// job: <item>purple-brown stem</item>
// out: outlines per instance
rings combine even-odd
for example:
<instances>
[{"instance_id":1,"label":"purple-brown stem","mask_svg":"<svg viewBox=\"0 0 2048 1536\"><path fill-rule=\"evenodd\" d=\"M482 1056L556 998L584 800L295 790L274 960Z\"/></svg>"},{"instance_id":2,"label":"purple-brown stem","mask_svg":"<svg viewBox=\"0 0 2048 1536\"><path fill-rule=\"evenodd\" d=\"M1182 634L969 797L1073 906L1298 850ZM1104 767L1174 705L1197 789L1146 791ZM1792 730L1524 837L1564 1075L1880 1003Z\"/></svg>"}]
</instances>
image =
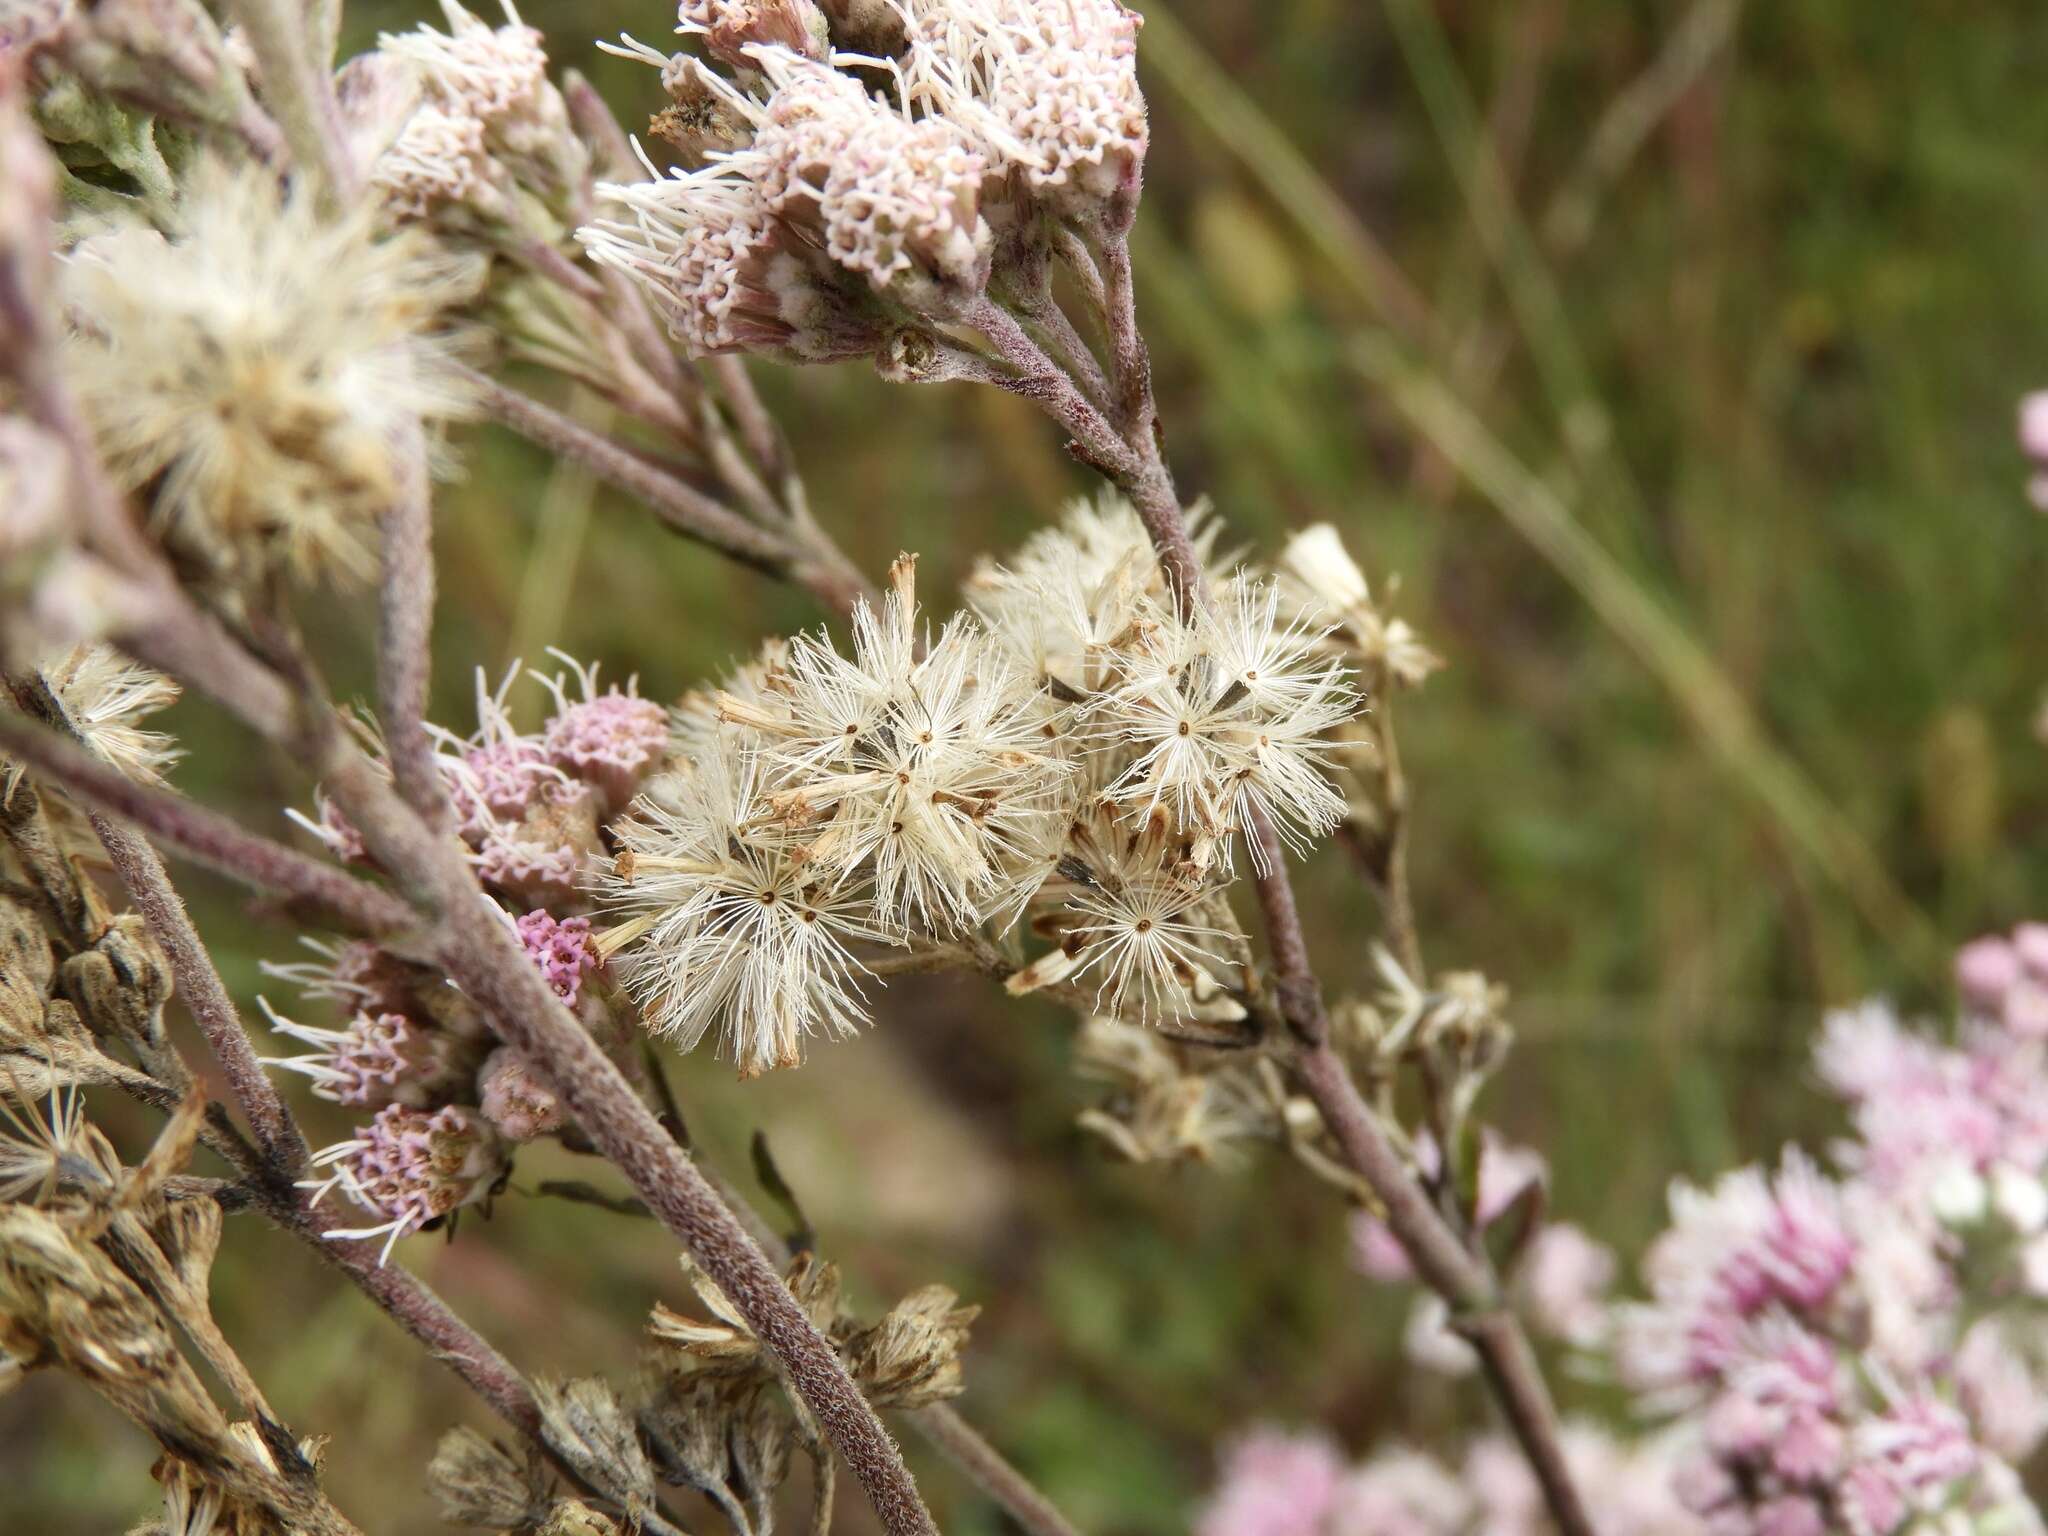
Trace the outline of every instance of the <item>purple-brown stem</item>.
<instances>
[{"instance_id":1,"label":"purple-brown stem","mask_svg":"<svg viewBox=\"0 0 2048 1536\"><path fill-rule=\"evenodd\" d=\"M322 912L348 930L369 936L406 934L418 921L412 907L390 892L245 829L220 814L176 794L137 784L43 726L14 711L0 709L0 745L38 774L76 794L81 801L132 822L178 854L266 893L283 896Z\"/></svg>"},{"instance_id":2,"label":"purple-brown stem","mask_svg":"<svg viewBox=\"0 0 2048 1536\"><path fill-rule=\"evenodd\" d=\"M435 594L430 494L421 435L416 425L407 429L404 486L381 520L381 573L377 651L378 713L395 784L401 796L430 826L445 827L452 822L452 810L426 723L431 670L431 635Z\"/></svg>"},{"instance_id":3,"label":"purple-brown stem","mask_svg":"<svg viewBox=\"0 0 2048 1536\"><path fill-rule=\"evenodd\" d=\"M381 863L400 875L437 920L430 940L440 962L511 1044L539 1066L579 1125L732 1302L749 1327L780 1360L787 1378L855 1474L890 1536L937 1536L897 1447L823 1335L815 1328L766 1257L606 1054L567 1010L491 911L453 844L432 834L399 802L365 757L343 748L327 778L328 787Z\"/></svg>"},{"instance_id":4,"label":"purple-brown stem","mask_svg":"<svg viewBox=\"0 0 2048 1536\"><path fill-rule=\"evenodd\" d=\"M481 374L469 373L467 377L489 416L557 456L579 464L598 478L646 503L669 527L747 566L806 587L835 612L846 612L852 604L848 573L827 568L808 551L799 550L777 532L764 529L616 443L546 405Z\"/></svg>"},{"instance_id":5,"label":"purple-brown stem","mask_svg":"<svg viewBox=\"0 0 2048 1536\"><path fill-rule=\"evenodd\" d=\"M1079 1536L1078 1530L1058 1508L950 1405L939 1404L916 1411L908 1416L921 1433L997 1505L1009 1514L1026 1536Z\"/></svg>"}]
</instances>

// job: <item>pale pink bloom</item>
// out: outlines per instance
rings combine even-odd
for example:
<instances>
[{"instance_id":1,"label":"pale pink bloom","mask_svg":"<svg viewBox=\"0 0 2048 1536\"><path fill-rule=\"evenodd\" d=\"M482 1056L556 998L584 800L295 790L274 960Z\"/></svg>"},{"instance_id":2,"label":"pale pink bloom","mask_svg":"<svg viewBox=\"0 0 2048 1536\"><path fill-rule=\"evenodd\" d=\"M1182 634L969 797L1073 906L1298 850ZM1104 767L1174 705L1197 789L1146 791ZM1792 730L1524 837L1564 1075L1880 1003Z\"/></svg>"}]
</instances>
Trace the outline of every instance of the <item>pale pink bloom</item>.
<instances>
[{"instance_id":1,"label":"pale pink bloom","mask_svg":"<svg viewBox=\"0 0 2048 1536\"><path fill-rule=\"evenodd\" d=\"M1319 1434L1292 1434L1270 1427L1250 1430L1223 1450L1221 1483L1195 1520L1195 1536L1321 1536L1323 1523L1333 1509L1344 1472L1343 1458L1333 1442Z\"/></svg>"},{"instance_id":2,"label":"pale pink bloom","mask_svg":"<svg viewBox=\"0 0 2048 1536\"><path fill-rule=\"evenodd\" d=\"M324 1149L313 1157L313 1166L327 1175L300 1185L313 1190L315 1202L337 1188L376 1219L375 1224L328 1233L333 1238L385 1238L385 1258L396 1241L491 1195L508 1167L504 1147L490 1124L475 1110L453 1104L431 1112L393 1104L384 1108L349 1140Z\"/></svg>"},{"instance_id":3,"label":"pale pink bloom","mask_svg":"<svg viewBox=\"0 0 2048 1536\"><path fill-rule=\"evenodd\" d=\"M2011 941L2014 950L2028 974L2043 981L2048 981L2048 923L2021 923L2013 930Z\"/></svg>"},{"instance_id":4,"label":"pale pink bloom","mask_svg":"<svg viewBox=\"0 0 2048 1536\"><path fill-rule=\"evenodd\" d=\"M2026 395L2021 399L2018 412L2018 438L2021 449L2028 457L2048 466L2048 391L2036 391Z\"/></svg>"},{"instance_id":5,"label":"pale pink bloom","mask_svg":"<svg viewBox=\"0 0 2048 1536\"><path fill-rule=\"evenodd\" d=\"M1954 967L1959 987L1967 999L1995 1013L2002 1005L2005 993L2021 976L2021 963L2014 946L2002 937L1989 936L1969 942L1957 952Z\"/></svg>"},{"instance_id":6,"label":"pale pink bloom","mask_svg":"<svg viewBox=\"0 0 2048 1536\"><path fill-rule=\"evenodd\" d=\"M395 1104L424 1109L446 1100L467 1082L477 1058L471 1043L395 1011L358 1011L342 1029L325 1029L298 1023L277 1014L265 999L259 999L274 1031L315 1047L310 1053L265 1060L311 1078L315 1095L339 1104L373 1109Z\"/></svg>"},{"instance_id":7,"label":"pale pink bloom","mask_svg":"<svg viewBox=\"0 0 2048 1536\"><path fill-rule=\"evenodd\" d=\"M1803 1494L1788 1494L1769 1499L1757 1509L1754 1528L1757 1536L1827 1536L1827 1519L1821 1504L1813 1497Z\"/></svg>"},{"instance_id":8,"label":"pale pink bloom","mask_svg":"<svg viewBox=\"0 0 2048 1536\"><path fill-rule=\"evenodd\" d=\"M1085 216L1109 205L1126 220L1134 207L1149 134L1146 106L1135 75L1139 14L1112 0L905 0L914 25L909 73L915 93L933 98L946 115L971 129L997 172L1014 172L1031 191L1061 210Z\"/></svg>"},{"instance_id":9,"label":"pale pink bloom","mask_svg":"<svg viewBox=\"0 0 2048 1536\"><path fill-rule=\"evenodd\" d=\"M623 692L615 685L599 692L597 665L581 666L559 651L552 653L569 667L581 695L570 692L567 676L541 677L555 698L556 711L544 731L544 748L554 764L594 787L612 812L624 809L643 780L659 765L668 747L668 716L662 707L637 695L636 681L630 678Z\"/></svg>"},{"instance_id":10,"label":"pale pink bloom","mask_svg":"<svg viewBox=\"0 0 2048 1536\"><path fill-rule=\"evenodd\" d=\"M557 904L571 901L579 894L587 861L584 851L575 845L528 835L524 826L494 828L477 848L474 863L479 876L488 884L522 900L543 904Z\"/></svg>"},{"instance_id":11,"label":"pale pink bloom","mask_svg":"<svg viewBox=\"0 0 2048 1536\"><path fill-rule=\"evenodd\" d=\"M1440 1297L1426 1293L1417 1297L1411 1307L1403 1338L1403 1350L1407 1360L1421 1368L1452 1377L1470 1375L1478 1367L1478 1357L1469 1343L1449 1328L1449 1309Z\"/></svg>"},{"instance_id":12,"label":"pale pink bloom","mask_svg":"<svg viewBox=\"0 0 2048 1536\"><path fill-rule=\"evenodd\" d=\"M2009 1462L2023 1462L2031 1455L2048 1429L2048 1386L2027 1357L2024 1325L2010 1331L1999 1318L1986 1318L1972 1327L1955 1353L1953 1368L1959 1402L1984 1446Z\"/></svg>"},{"instance_id":13,"label":"pale pink bloom","mask_svg":"<svg viewBox=\"0 0 2048 1536\"><path fill-rule=\"evenodd\" d=\"M1320 1536L1439 1536L1464 1530L1473 1515L1474 1497L1469 1470L1465 1487L1435 1458L1416 1450L1394 1446L1344 1476Z\"/></svg>"},{"instance_id":14,"label":"pale pink bloom","mask_svg":"<svg viewBox=\"0 0 2048 1536\"><path fill-rule=\"evenodd\" d=\"M1534 1239L1516 1275L1516 1287L1524 1301L1531 1323L1541 1332L1583 1349L1594 1347L1605 1337L1608 1327L1609 1294L1617 1269L1614 1252L1569 1222L1545 1226Z\"/></svg>"}]
</instances>

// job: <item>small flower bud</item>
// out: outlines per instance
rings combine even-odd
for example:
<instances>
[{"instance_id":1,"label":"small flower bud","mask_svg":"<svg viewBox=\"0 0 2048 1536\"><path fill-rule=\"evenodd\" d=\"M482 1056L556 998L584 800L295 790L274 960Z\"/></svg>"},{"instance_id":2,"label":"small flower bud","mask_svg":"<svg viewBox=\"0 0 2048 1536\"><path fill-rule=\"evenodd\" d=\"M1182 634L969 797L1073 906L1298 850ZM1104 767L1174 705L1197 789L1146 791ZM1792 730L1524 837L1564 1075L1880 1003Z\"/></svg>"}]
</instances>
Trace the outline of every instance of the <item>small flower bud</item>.
<instances>
[{"instance_id":1,"label":"small flower bud","mask_svg":"<svg viewBox=\"0 0 2048 1536\"><path fill-rule=\"evenodd\" d=\"M573 1008L578 1001L583 976L597 969L600 962L588 918L578 916L559 921L543 909L536 909L519 918L515 926L524 948L563 1002Z\"/></svg>"},{"instance_id":2,"label":"small flower bud","mask_svg":"<svg viewBox=\"0 0 2048 1536\"><path fill-rule=\"evenodd\" d=\"M566 1119L559 1098L514 1048L501 1045L486 1061L477 1080L480 1111L507 1140L517 1143L529 1142L560 1130Z\"/></svg>"}]
</instances>

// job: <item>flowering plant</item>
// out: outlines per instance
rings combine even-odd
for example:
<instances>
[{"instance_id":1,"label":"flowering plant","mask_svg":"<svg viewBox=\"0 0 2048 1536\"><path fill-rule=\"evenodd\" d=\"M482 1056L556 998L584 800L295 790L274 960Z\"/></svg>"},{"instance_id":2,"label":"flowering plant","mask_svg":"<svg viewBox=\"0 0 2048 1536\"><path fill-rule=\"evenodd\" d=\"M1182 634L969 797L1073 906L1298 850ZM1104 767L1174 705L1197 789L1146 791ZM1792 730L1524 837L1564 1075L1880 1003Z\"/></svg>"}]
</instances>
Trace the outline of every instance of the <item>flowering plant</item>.
<instances>
[{"instance_id":1,"label":"flowering plant","mask_svg":"<svg viewBox=\"0 0 2048 1536\"><path fill-rule=\"evenodd\" d=\"M842 1466L891 1536L937 1530L890 1422L913 1429L1033 1536L1075 1528L957 1409L977 1306L939 1283L862 1311L800 1217L784 1232L690 1146L664 1053L716 1050L746 1079L796 1068L881 1023L890 977L951 969L1072 1010L1093 1138L1132 1162L1225 1162L1274 1147L1351 1212L1362 1270L1426 1288L1410 1339L1420 1363L1482 1374L1507 1426L1452 1474L1405 1450L1348 1471L1329 1442L1247 1439L1206 1521L1214 1531L1759 1530L2033 1529L2011 1467L2038 1439L2031 1299L2047 1270L2038 1050L2048 978L2034 929L1964 955L1973 1019L1952 1046L1870 1013L1832 1027L1821 1064L1859 1117L1853 1145L1678 1196L1637 1307L1610 1304L1611 1255L1546 1212L1544 1165L1483 1128L1479 1099L1511 1044L1505 990L1478 972L1429 972L1406 884L1407 798L1392 705L1440 665L1326 523L1260 553L1176 487L1138 315L1130 243L1152 141L1136 70L1142 19L1116 0L681 0L674 53L623 39L665 98L638 140L518 15L444 14L336 66L337 4L113 0L14 7L0 22L0 656L0 1070L12 1133L0 1141L0 1379L52 1367L79 1377L158 1441L164 1533L353 1531L320 1479L321 1436L288 1429L211 1316L205 1278L230 1213L252 1212L305 1242L461 1377L503 1425L444 1438L429 1479L449 1519L511 1533L675 1533L704 1519L765 1536L807 1466L812 1529L828 1528ZM825 619L668 703L570 657L478 681L468 720L429 719L435 485L460 476L464 425L484 418L639 501L674 532L814 598ZM868 361L883 382L990 386L1035 407L1104 486L969 578L960 612L927 611L913 554L856 559L830 536L748 364ZM633 1379L534 1380L404 1268L409 1238L484 1223L541 1142L603 1158L630 1192L552 1190L661 1224L690 1283L688 1311L652 1298ZM292 843L173 789L179 746L146 721L188 689L303 770ZM1385 916L1371 995L1326 1003L1288 871L1335 835L1354 850ZM269 1056L173 886L164 856L228 874L308 932L265 964ZM1638 1446L1560 1422L1531 1331L1622 1380L1677 1426ZM374 704L338 706L301 622L310 600L373 593ZM132 1165L85 1113L86 1096L120 1093L165 1117ZM346 1137L313 1149L281 1084L292 1076L352 1119ZM176 997L202 1035L223 1099L165 1018ZM603 402L604 429L543 398L559 385ZM546 695L544 723L521 729L520 688ZM765 1152L759 1182L779 1206L796 1204Z\"/></svg>"}]
</instances>

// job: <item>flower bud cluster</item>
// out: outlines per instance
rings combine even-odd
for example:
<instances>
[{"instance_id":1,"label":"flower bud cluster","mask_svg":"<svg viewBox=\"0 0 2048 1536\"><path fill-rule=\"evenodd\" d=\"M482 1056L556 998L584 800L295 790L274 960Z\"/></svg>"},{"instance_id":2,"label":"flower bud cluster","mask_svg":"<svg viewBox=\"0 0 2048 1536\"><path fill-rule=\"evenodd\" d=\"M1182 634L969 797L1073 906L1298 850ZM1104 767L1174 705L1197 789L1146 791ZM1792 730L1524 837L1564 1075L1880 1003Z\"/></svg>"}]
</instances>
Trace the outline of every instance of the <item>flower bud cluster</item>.
<instances>
[{"instance_id":1,"label":"flower bud cluster","mask_svg":"<svg viewBox=\"0 0 2048 1536\"><path fill-rule=\"evenodd\" d=\"M695 352L757 351L808 362L877 354L902 327L958 321L988 289L1000 231L1020 231L1035 248L1041 221L1064 220L1091 231L1123 229L1134 211L1148 128L1134 69L1138 17L1112 0L921 0L889 6L786 0L684 0L678 32L697 38L730 79L693 54L667 55L632 41L621 51L656 65L672 103L651 129L685 156L675 174L597 187L599 201L616 211L577 232L595 260L628 273L648 290L676 336ZM883 52L836 53L833 43Z\"/></svg>"},{"instance_id":2,"label":"flower bud cluster","mask_svg":"<svg viewBox=\"0 0 2048 1536\"><path fill-rule=\"evenodd\" d=\"M350 62L338 84L354 143L392 218L400 222L426 221L452 236L555 241L580 213L589 172L589 156L573 131L562 95L549 79L540 33L522 22L509 0L502 0L506 23L495 28L453 0L441 0L448 32L424 25L406 33L381 35L377 50Z\"/></svg>"}]
</instances>

